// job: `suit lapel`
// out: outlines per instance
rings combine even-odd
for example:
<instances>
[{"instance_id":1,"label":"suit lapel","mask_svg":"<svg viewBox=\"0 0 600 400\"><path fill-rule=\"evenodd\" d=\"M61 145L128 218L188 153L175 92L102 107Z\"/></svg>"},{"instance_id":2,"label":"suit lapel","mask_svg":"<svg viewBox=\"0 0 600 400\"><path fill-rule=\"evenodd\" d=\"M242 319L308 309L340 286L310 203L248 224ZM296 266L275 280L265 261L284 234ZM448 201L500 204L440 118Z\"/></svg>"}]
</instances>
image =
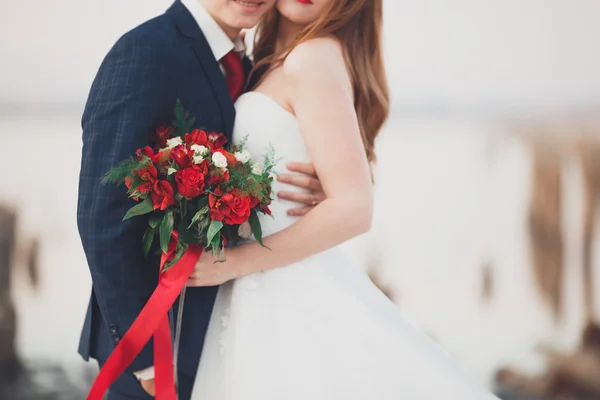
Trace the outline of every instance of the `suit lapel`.
<instances>
[{"instance_id":1,"label":"suit lapel","mask_svg":"<svg viewBox=\"0 0 600 400\"><path fill-rule=\"evenodd\" d=\"M235 116L235 110L233 102L218 63L214 56L204 35L192 16L182 3L177 0L166 13L174 20L183 36L190 38L190 44L207 77L219 105L225 125L225 134L231 141Z\"/></svg>"}]
</instances>

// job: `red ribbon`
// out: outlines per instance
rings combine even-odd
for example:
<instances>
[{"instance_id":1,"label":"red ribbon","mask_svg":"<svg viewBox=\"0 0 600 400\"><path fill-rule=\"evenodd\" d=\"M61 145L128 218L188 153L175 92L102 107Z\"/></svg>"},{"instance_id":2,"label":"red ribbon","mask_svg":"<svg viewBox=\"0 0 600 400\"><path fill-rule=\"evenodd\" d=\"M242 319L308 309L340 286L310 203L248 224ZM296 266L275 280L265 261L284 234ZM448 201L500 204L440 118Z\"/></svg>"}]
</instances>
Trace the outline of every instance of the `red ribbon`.
<instances>
[{"instance_id":1,"label":"red ribbon","mask_svg":"<svg viewBox=\"0 0 600 400\"><path fill-rule=\"evenodd\" d=\"M102 400L104 395L112 384L126 369L134 360L153 335L154 337L154 356L156 400L177 400L174 380L171 332L168 313L187 282L202 252L202 247L195 245L190 245L180 260L165 272L160 274L158 285L150 298L136 319L121 340L100 371L88 395L86 400ZM162 271L165 264L174 254L177 241L177 233L173 232L174 240L170 243L168 252L162 255L160 267Z\"/></svg>"}]
</instances>

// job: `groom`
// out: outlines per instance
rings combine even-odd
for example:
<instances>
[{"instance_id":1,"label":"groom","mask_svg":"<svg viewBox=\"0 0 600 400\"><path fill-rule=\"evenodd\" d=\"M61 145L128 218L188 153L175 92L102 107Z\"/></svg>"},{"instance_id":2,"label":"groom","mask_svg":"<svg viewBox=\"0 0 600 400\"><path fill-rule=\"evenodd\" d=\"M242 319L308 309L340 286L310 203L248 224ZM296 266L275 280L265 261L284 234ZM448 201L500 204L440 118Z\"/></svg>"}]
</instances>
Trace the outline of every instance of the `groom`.
<instances>
[{"instance_id":1,"label":"groom","mask_svg":"<svg viewBox=\"0 0 600 400\"><path fill-rule=\"evenodd\" d=\"M101 65L90 92L82 120L83 144L78 207L78 227L92 276L93 288L79 348L84 359L94 358L102 365L140 312L158 283L159 256L142 257L141 240L147 223L142 217L121 222L131 203L122 187L101 184L102 177L111 168L147 144L149 129L172 120L172 110L177 98L195 116L198 124L212 131L224 132L230 141L235 117L234 102L242 92L251 67L249 59L243 54L244 46L239 36L241 29L254 27L276 0L178 0L164 14L145 23L126 34L115 44ZM189 400L217 288L189 288L184 309L179 360L179 400ZM153 393L153 345L149 343L130 367L112 386L108 400L149 399ZM288 168L301 174L282 176L289 183L312 190L311 198L285 193L286 199L298 202L303 207L289 211L294 215L302 215L325 196L310 164L297 164Z\"/></svg>"}]
</instances>

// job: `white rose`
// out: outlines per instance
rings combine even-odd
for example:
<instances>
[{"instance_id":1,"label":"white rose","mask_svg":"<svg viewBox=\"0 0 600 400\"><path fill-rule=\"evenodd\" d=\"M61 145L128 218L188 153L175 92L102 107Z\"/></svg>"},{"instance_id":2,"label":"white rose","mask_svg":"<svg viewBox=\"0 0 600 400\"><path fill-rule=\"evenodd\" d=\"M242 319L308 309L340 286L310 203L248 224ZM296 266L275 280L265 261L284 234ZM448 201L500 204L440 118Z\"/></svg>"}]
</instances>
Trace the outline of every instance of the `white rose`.
<instances>
[{"instance_id":1,"label":"white rose","mask_svg":"<svg viewBox=\"0 0 600 400\"><path fill-rule=\"evenodd\" d=\"M251 154L246 150L241 151L243 152L235 152L234 155L238 161L242 162L243 163L247 163L251 158Z\"/></svg>"},{"instance_id":2,"label":"white rose","mask_svg":"<svg viewBox=\"0 0 600 400\"><path fill-rule=\"evenodd\" d=\"M167 140L167 149L172 149L178 146L179 145L183 144L183 141L181 137L176 137Z\"/></svg>"},{"instance_id":3,"label":"white rose","mask_svg":"<svg viewBox=\"0 0 600 400\"><path fill-rule=\"evenodd\" d=\"M258 163L257 163L253 165L252 168L251 172L256 175L262 175L263 173L263 167Z\"/></svg>"},{"instance_id":4,"label":"white rose","mask_svg":"<svg viewBox=\"0 0 600 400\"><path fill-rule=\"evenodd\" d=\"M194 156L193 157L193 163L196 164L201 164L203 162L204 158L204 157L200 155L196 155Z\"/></svg>"},{"instance_id":5,"label":"white rose","mask_svg":"<svg viewBox=\"0 0 600 400\"><path fill-rule=\"evenodd\" d=\"M204 146L195 144L191 146L191 150L195 152L197 156L204 156L207 154L208 150L208 148Z\"/></svg>"},{"instance_id":6,"label":"white rose","mask_svg":"<svg viewBox=\"0 0 600 400\"><path fill-rule=\"evenodd\" d=\"M219 168L226 168L227 166L227 160L225 156L221 153L219 152L215 152L212 156L212 161L215 166Z\"/></svg>"}]
</instances>

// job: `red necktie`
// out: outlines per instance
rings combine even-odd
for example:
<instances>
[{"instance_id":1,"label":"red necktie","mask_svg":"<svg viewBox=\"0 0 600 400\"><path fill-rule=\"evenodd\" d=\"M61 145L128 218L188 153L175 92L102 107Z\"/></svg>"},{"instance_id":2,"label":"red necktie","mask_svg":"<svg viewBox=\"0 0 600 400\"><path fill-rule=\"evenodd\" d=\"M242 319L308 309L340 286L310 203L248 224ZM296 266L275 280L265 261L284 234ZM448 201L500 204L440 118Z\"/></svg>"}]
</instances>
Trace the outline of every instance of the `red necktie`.
<instances>
[{"instance_id":1,"label":"red necktie","mask_svg":"<svg viewBox=\"0 0 600 400\"><path fill-rule=\"evenodd\" d=\"M225 71L225 76L230 95L234 102L242 94L245 80L241 57L239 52L234 49L225 55L221 60L221 64Z\"/></svg>"}]
</instances>

